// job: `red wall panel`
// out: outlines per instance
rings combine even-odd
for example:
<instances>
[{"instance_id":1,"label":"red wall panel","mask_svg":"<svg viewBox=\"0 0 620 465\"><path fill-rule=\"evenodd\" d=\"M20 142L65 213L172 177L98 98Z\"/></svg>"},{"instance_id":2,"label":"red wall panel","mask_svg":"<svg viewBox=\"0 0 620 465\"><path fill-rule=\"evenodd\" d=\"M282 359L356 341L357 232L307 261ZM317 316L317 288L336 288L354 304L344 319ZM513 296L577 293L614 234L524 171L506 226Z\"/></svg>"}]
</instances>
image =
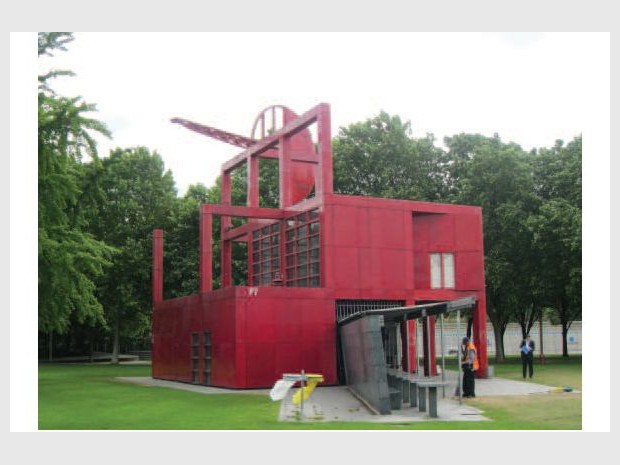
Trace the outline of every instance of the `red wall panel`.
<instances>
[{"instance_id":1,"label":"red wall panel","mask_svg":"<svg viewBox=\"0 0 620 465\"><path fill-rule=\"evenodd\" d=\"M457 252L455 259L455 264L456 280L455 284L457 290L478 290L484 288L484 269L483 256L481 252Z\"/></svg>"}]
</instances>

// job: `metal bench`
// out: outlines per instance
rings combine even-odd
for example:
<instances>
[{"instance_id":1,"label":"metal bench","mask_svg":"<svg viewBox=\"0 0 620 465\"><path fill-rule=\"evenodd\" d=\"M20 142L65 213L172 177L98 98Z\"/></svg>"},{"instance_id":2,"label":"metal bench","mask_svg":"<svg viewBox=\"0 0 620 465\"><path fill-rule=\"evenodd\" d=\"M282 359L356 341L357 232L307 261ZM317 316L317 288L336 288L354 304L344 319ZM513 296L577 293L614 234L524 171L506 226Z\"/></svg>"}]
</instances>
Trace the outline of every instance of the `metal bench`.
<instances>
[{"instance_id":1,"label":"metal bench","mask_svg":"<svg viewBox=\"0 0 620 465\"><path fill-rule=\"evenodd\" d=\"M408 399L411 407L418 407L419 403L418 401L419 397L419 393L418 384L422 382L428 381L432 381L434 379L430 377L422 377L414 375L407 373L404 378L404 384L408 390ZM425 403L424 403L421 411L425 411Z\"/></svg>"},{"instance_id":2,"label":"metal bench","mask_svg":"<svg viewBox=\"0 0 620 465\"><path fill-rule=\"evenodd\" d=\"M400 410L402 407L402 394L401 390L394 388L389 388L390 406L391 410Z\"/></svg>"},{"instance_id":3,"label":"metal bench","mask_svg":"<svg viewBox=\"0 0 620 465\"><path fill-rule=\"evenodd\" d=\"M426 411L426 392L428 389L428 404L429 416L432 418L438 418L437 409L437 388L448 385L448 382L436 381L425 381L417 382L419 406L419 410L422 412Z\"/></svg>"}]
</instances>

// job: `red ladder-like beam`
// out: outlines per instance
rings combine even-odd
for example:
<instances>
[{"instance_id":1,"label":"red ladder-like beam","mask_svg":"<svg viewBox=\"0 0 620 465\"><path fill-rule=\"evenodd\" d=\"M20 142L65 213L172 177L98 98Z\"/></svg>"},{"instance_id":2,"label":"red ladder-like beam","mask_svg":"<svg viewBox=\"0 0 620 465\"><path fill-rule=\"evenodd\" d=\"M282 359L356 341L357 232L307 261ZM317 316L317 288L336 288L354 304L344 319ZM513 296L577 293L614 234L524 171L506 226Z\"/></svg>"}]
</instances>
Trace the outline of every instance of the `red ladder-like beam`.
<instances>
[{"instance_id":1,"label":"red ladder-like beam","mask_svg":"<svg viewBox=\"0 0 620 465\"><path fill-rule=\"evenodd\" d=\"M242 136L208 126L204 125L180 118L172 118L170 122L178 124L188 129L198 133L235 146L243 148L247 148L255 144L258 142L254 139Z\"/></svg>"}]
</instances>

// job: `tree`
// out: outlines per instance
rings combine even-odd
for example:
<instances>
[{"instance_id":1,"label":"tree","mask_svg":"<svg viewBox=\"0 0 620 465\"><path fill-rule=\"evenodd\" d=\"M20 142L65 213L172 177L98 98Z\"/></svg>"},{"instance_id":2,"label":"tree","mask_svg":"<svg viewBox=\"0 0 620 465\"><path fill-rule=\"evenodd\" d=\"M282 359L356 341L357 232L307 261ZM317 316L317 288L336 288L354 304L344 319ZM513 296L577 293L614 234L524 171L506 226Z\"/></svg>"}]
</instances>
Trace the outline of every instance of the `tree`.
<instances>
[{"instance_id":1,"label":"tree","mask_svg":"<svg viewBox=\"0 0 620 465\"><path fill-rule=\"evenodd\" d=\"M414 139L411 135L410 123L401 121L400 117L381 112L378 116L340 129L339 133L333 141L332 149L334 160L334 190L339 193L354 195L417 200L433 200L439 197L439 188L441 181L437 167L443 152L435 147L432 134L422 139Z\"/></svg>"},{"instance_id":2,"label":"tree","mask_svg":"<svg viewBox=\"0 0 620 465\"><path fill-rule=\"evenodd\" d=\"M67 332L72 318L82 323L99 324L104 322L103 308L96 297L94 280L103 274L105 267L109 265L114 250L85 231L80 180L83 173L82 158L89 157L94 164L98 162L95 142L90 132L97 132L109 137L109 132L104 124L84 115L96 110L95 106L82 101L80 97L68 98L56 95L49 86L49 80L55 76L71 74L65 71L52 71L39 77L38 112L38 318L39 330L50 334ZM52 55L55 50L65 50L64 45L74 39L70 33L39 33L39 55Z\"/></svg>"},{"instance_id":3,"label":"tree","mask_svg":"<svg viewBox=\"0 0 620 465\"><path fill-rule=\"evenodd\" d=\"M487 314L493 326L496 343L496 360L504 360L503 337L507 325L524 303L530 301L528 268L531 264L527 259L530 238L527 233L527 219L539 204L533 193L533 180L528 156L517 144L504 144L496 137L490 139L477 136L469 137L461 134L458 138L446 139L452 157L459 158L455 163L447 163L448 170L447 177L453 185L450 190L450 197L458 203L481 206L483 215L487 309ZM468 142L466 153L462 148L464 141ZM455 148L450 145L459 142Z\"/></svg>"},{"instance_id":4,"label":"tree","mask_svg":"<svg viewBox=\"0 0 620 465\"><path fill-rule=\"evenodd\" d=\"M165 231L164 244L164 298L173 298L193 294L198 291L199 244L199 208L201 203L215 203L213 189L208 189L202 184L190 185L184 197L177 199L169 228Z\"/></svg>"},{"instance_id":5,"label":"tree","mask_svg":"<svg viewBox=\"0 0 620 465\"><path fill-rule=\"evenodd\" d=\"M109 157L103 159L93 179L101 193L101 199L89 206L89 230L99 239L116 247L118 251L108 272L98 280L98 295L105 309L106 317L112 324L113 346L112 361L117 363L121 336L132 338L147 338L150 333L152 229L159 227L165 228L170 225L177 199L172 172L164 170L164 164L160 156L143 147L127 149L117 149L111 152Z\"/></svg>"},{"instance_id":6,"label":"tree","mask_svg":"<svg viewBox=\"0 0 620 465\"><path fill-rule=\"evenodd\" d=\"M532 217L530 223L535 235L534 243L540 262L539 272L541 292L547 304L555 309L562 325L563 347L563 356L568 358L567 334L573 321L581 317L581 210L571 205L566 200L551 200L542 206L538 215Z\"/></svg>"},{"instance_id":7,"label":"tree","mask_svg":"<svg viewBox=\"0 0 620 465\"><path fill-rule=\"evenodd\" d=\"M540 150L534 162L535 191L544 203L541 208L529 221L530 228L534 236L534 249L540 265L536 270L538 278L538 293L543 304L555 309L562 326L563 344L563 356L568 358L567 334L573 321L581 317L582 306L581 297L581 261L582 243L581 239L582 217L582 137L578 136L566 146L559 140L553 148Z\"/></svg>"}]
</instances>

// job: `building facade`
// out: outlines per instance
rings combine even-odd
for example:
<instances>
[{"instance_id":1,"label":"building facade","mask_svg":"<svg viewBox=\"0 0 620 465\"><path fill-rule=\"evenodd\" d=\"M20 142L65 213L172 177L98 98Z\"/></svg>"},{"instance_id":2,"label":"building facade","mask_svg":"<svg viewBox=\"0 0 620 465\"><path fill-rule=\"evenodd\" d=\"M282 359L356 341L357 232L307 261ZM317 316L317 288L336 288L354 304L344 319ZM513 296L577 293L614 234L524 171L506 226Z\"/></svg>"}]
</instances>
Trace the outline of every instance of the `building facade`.
<instances>
[{"instance_id":1,"label":"building facade","mask_svg":"<svg viewBox=\"0 0 620 465\"><path fill-rule=\"evenodd\" d=\"M153 231L153 321L152 376L157 378L231 388L269 387L286 372L322 372L326 384L344 383L339 355L338 320L360 310L449 301L473 295L477 301L472 312L473 334L480 358L479 377L487 376L487 341L481 208L468 206L340 195L333 193L330 112L328 104L321 104L300 116L280 106L281 124L265 131L265 111L256 122L261 138L236 141L244 150L222 167L222 195L220 204L202 204L200 211L200 284L196 295L163 300L163 230ZM411 320L399 327L398 350L391 352L389 362L409 371L435 374L435 317L430 316L418 322ZM277 158L279 167L279 209L261 208L258 197L258 171L260 158ZM231 248L234 241L247 242L248 286L232 286ZM244 164L248 167L248 197L246 206L231 206L231 173ZM214 215L221 217L221 288L212 289L213 252L212 223ZM197 124L184 122L186 127L215 137ZM244 225L232 227L232 217L246 218ZM425 344L417 344L417 334L425 338ZM315 127L316 143L312 138L309 127ZM271 109L273 124L276 120L275 107ZM420 354L424 364L416 366ZM424 346L424 354L415 351Z\"/></svg>"}]
</instances>

